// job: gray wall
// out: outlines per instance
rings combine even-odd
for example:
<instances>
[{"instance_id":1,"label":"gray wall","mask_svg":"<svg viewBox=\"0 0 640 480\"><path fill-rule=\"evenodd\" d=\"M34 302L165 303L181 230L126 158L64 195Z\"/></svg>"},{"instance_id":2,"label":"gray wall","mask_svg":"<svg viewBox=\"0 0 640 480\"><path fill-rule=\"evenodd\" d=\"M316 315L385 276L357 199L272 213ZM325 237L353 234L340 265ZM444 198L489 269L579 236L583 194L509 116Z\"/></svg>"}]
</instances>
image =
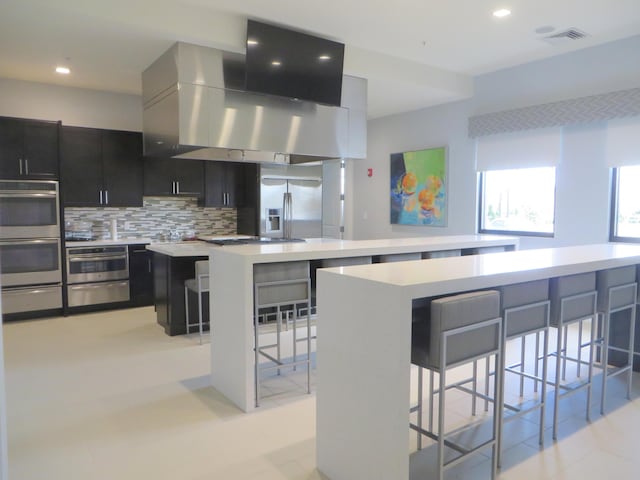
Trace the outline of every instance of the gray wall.
<instances>
[{"instance_id":1,"label":"gray wall","mask_svg":"<svg viewBox=\"0 0 640 480\"><path fill-rule=\"evenodd\" d=\"M62 120L63 124L67 125L120 130L137 131L142 131L142 102L140 96L106 92L0 78L0 115L25 118L31 118L45 120Z\"/></svg>"},{"instance_id":2,"label":"gray wall","mask_svg":"<svg viewBox=\"0 0 640 480\"><path fill-rule=\"evenodd\" d=\"M0 295L0 480L8 480L8 463L7 440L6 406L5 379L4 361L3 330L1 297Z\"/></svg>"},{"instance_id":3,"label":"gray wall","mask_svg":"<svg viewBox=\"0 0 640 480\"><path fill-rule=\"evenodd\" d=\"M477 217L477 175L474 169L474 141L467 136L467 119L474 115L631 88L640 86L640 36L480 76L475 79L475 93L472 99L370 121L368 125L368 159L350 163L354 175L351 185L353 212L350 229L354 238L368 238L475 233ZM608 240L609 194L609 172L604 159L604 144L605 122L564 128L563 160L557 169L556 204L556 233L554 238L521 237L521 248L530 248L604 242ZM448 146L449 170L448 189L450 201L447 228L390 225L389 220L389 154L409 150L442 146ZM373 178L367 178L367 168L374 168Z\"/></svg>"}]
</instances>

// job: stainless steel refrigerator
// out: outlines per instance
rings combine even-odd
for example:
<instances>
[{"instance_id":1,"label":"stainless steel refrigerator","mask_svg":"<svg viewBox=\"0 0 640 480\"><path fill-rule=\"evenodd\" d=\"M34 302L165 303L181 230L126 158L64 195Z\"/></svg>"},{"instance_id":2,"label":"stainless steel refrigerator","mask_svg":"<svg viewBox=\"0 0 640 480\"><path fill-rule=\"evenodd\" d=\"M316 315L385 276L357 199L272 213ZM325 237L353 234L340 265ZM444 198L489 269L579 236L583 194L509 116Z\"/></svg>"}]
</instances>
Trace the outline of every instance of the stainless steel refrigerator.
<instances>
[{"instance_id":1,"label":"stainless steel refrigerator","mask_svg":"<svg viewBox=\"0 0 640 480\"><path fill-rule=\"evenodd\" d=\"M261 170L260 207L261 211L260 236L274 238L316 238L322 236L322 165L296 165L280 166L262 165Z\"/></svg>"}]
</instances>

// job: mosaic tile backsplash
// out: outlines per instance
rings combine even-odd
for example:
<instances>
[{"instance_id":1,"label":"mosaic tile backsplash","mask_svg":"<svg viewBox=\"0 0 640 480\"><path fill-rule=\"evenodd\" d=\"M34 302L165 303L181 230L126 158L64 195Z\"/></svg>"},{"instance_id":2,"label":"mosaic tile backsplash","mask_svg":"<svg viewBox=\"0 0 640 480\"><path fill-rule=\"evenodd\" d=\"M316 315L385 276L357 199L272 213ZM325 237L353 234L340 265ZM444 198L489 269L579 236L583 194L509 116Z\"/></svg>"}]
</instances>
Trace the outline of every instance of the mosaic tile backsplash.
<instances>
[{"instance_id":1,"label":"mosaic tile backsplash","mask_svg":"<svg viewBox=\"0 0 640 480\"><path fill-rule=\"evenodd\" d=\"M135 207L117 208L108 207L102 208L64 208L65 222L90 222L92 226L92 235L98 239L105 239L110 238L110 223L114 218L117 222L119 238L148 238L160 241L169 239L171 233L186 237L192 234L201 235L230 235L236 233L237 223L237 213L235 208L205 208L197 205L197 197L143 197L143 207L139 208Z\"/></svg>"}]
</instances>

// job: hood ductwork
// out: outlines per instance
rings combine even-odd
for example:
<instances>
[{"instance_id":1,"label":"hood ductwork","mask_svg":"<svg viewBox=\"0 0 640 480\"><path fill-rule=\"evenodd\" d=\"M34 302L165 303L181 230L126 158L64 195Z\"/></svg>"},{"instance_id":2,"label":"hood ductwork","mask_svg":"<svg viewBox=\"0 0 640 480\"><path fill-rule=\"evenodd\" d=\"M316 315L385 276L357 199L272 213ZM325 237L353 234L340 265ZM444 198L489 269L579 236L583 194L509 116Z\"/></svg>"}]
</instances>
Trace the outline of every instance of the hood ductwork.
<instances>
[{"instance_id":1,"label":"hood ductwork","mask_svg":"<svg viewBox=\"0 0 640 480\"><path fill-rule=\"evenodd\" d=\"M299 163L334 158L364 158L366 154L366 80L348 76L343 77L341 108L305 101L244 91L244 55L178 42L143 72L143 123L145 156L173 157L208 160L241 161L275 163Z\"/></svg>"}]
</instances>

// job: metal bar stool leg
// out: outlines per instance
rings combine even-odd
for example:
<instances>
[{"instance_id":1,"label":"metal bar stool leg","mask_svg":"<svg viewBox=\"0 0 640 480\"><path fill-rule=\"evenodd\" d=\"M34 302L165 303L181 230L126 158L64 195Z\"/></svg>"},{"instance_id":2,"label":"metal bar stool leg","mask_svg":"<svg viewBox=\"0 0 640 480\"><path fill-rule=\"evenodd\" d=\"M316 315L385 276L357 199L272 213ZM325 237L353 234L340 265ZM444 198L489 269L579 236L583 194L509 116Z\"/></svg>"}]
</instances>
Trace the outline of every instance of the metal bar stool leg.
<instances>
[{"instance_id":1,"label":"metal bar stool leg","mask_svg":"<svg viewBox=\"0 0 640 480\"><path fill-rule=\"evenodd\" d=\"M422 405L423 397L422 393L423 387L423 368L418 365L418 397L417 420L417 425L421 430L422 428L423 403ZM422 435L418 430L417 439L417 449L420 450L422 449Z\"/></svg>"},{"instance_id":2,"label":"metal bar stool leg","mask_svg":"<svg viewBox=\"0 0 640 480\"><path fill-rule=\"evenodd\" d=\"M564 333L562 352L564 352L564 355L562 357L562 380L566 380L566 358L568 354L568 348L567 344L568 338L568 327L566 324L564 327Z\"/></svg>"},{"instance_id":3,"label":"metal bar stool leg","mask_svg":"<svg viewBox=\"0 0 640 480\"><path fill-rule=\"evenodd\" d=\"M200 345L202 344L203 330L203 318L202 311L203 307L202 303L202 293L199 287L199 291L197 292L198 298L198 306L199 328L199 341ZM197 281L200 282L200 280Z\"/></svg>"},{"instance_id":4,"label":"metal bar stool leg","mask_svg":"<svg viewBox=\"0 0 640 480\"><path fill-rule=\"evenodd\" d=\"M559 393L560 385L560 378L562 371L562 351L564 326L562 324L562 307L561 310L560 319L557 330L556 360L555 371L555 381L554 404L553 425L552 438L557 441L557 435L558 415L560 392Z\"/></svg>"},{"instance_id":5,"label":"metal bar stool leg","mask_svg":"<svg viewBox=\"0 0 640 480\"><path fill-rule=\"evenodd\" d=\"M190 323L189 316L188 294L188 289L186 285L184 288L185 308L185 315L186 333L189 334Z\"/></svg>"},{"instance_id":6,"label":"metal bar stool leg","mask_svg":"<svg viewBox=\"0 0 640 480\"><path fill-rule=\"evenodd\" d=\"M603 369L603 380L601 394L601 414L604 414L605 408L607 386L608 368L608 356L609 348L608 350L610 330L610 315L607 313L601 313L602 323L602 342L603 346L601 350L601 361Z\"/></svg>"},{"instance_id":7,"label":"metal bar stool leg","mask_svg":"<svg viewBox=\"0 0 640 480\"><path fill-rule=\"evenodd\" d=\"M539 336L540 332L536 332L535 337L535 345L534 368L534 374L536 378L539 378ZM538 392L538 385L539 381L537 379L534 383L534 392Z\"/></svg>"}]
</instances>

